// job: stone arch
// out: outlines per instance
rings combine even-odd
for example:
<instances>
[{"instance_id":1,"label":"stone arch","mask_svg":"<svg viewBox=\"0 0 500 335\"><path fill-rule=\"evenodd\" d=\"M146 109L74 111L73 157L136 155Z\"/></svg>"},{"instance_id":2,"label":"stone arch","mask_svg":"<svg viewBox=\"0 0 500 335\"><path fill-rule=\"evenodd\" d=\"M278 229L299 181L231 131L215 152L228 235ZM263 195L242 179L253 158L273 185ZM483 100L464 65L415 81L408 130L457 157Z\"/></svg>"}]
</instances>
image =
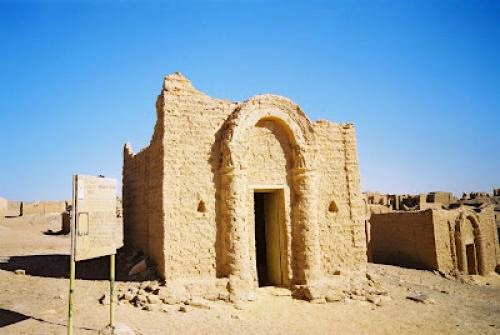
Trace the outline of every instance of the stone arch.
<instances>
[{"instance_id":1,"label":"stone arch","mask_svg":"<svg viewBox=\"0 0 500 335\"><path fill-rule=\"evenodd\" d=\"M219 210L221 214L223 237L222 249L224 249L226 274L230 280L231 293L238 294L252 289L253 280L250 276L249 251L248 242L249 234L246 196L248 187L244 156L246 151L247 140L246 136L250 129L263 120L272 121L286 133L292 148L291 182L295 200L291 210L291 229L297 229L294 240L291 244L295 246L293 259L294 263L293 284L308 285L319 280L320 274L320 249L318 236L319 232L316 209L316 176L312 162L314 152L313 131L311 123L299 107L286 98L270 95L263 95L252 98L236 108L223 125L221 136L221 156L219 171Z\"/></svg>"},{"instance_id":2,"label":"stone arch","mask_svg":"<svg viewBox=\"0 0 500 335\"><path fill-rule=\"evenodd\" d=\"M271 95L259 95L239 105L226 121L223 127L221 149L221 169L234 167L234 162L243 160L239 155L243 151L237 149L245 146L245 135L249 129L262 120L270 120L276 123L287 133L288 137L294 148L294 168L311 169L310 163L313 157L305 157L313 155L314 151L306 153L305 149L311 144L313 135L313 130L311 122L300 108L288 99L282 97Z\"/></svg>"},{"instance_id":3,"label":"stone arch","mask_svg":"<svg viewBox=\"0 0 500 335\"><path fill-rule=\"evenodd\" d=\"M475 256L477 263L477 268L478 274L482 275L486 274L484 245L483 241L482 230L479 224L479 220L475 214L469 211L466 211L461 213L456 222L455 227L455 237L456 251L458 262L458 270L464 273L469 273L467 257L466 243L465 238L464 231L469 221L472 226Z\"/></svg>"}]
</instances>

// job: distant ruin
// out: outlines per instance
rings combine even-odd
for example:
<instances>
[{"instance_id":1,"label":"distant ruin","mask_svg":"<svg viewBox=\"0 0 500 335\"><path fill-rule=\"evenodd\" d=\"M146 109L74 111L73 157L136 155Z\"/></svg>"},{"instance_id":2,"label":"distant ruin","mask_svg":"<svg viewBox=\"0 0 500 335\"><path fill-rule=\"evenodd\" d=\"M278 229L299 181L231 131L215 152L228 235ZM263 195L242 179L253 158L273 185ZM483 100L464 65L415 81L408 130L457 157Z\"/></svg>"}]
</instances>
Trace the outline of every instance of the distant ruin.
<instances>
[{"instance_id":1,"label":"distant ruin","mask_svg":"<svg viewBox=\"0 0 500 335\"><path fill-rule=\"evenodd\" d=\"M7 199L0 197L0 224L4 218L7 214L8 208L8 203Z\"/></svg>"},{"instance_id":2,"label":"distant ruin","mask_svg":"<svg viewBox=\"0 0 500 335\"><path fill-rule=\"evenodd\" d=\"M246 101L234 103L209 97L192 86L189 80L177 73L167 76L156 104L157 120L150 145L136 154L128 143L124 149L123 184L123 211L126 243L147 253L157 264L159 272L168 282L197 283L198 290L203 290L203 286L225 288L234 296L246 294L258 286L273 285L291 287L299 297L311 300L324 298L329 289L338 289L342 278L347 282L350 274L364 278L366 255L363 200L360 185L355 132L352 124L335 124L325 121L311 122L298 106L286 98L274 95L258 95Z\"/></svg>"},{"instance_id":3,"label":"distant ruin","mask_svg":"<svg viewBox=\"0 0 500 335\"><path fill-rule=\"evenodd\" d=\"M462 199L457 199L449 192L436 192L418 195L383 195L371 192L365 194L369 219L366 220L367 238L367 252L369 260L377 263L390 264L421 269L438 270L445 273L485 275L495 271L500 263L500 250L498 228L498 218L500 198L496 189L493 195L486 193L463 194Z\"/></svg>"}]
</instances>

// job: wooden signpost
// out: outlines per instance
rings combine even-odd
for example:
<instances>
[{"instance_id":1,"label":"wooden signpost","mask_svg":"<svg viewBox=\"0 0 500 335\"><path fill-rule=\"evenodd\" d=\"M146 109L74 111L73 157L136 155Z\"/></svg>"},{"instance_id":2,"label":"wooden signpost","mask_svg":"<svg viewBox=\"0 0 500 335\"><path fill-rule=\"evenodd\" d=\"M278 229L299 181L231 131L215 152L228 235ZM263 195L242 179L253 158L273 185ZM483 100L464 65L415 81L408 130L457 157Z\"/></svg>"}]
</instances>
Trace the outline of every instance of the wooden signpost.
<instances>
[{"instance_id":1,"label":"wooden signpost","mask_svg":"<svg viewBox=\"0 0 500 335\"><path fill-rule=\"evenodd\" d=\"M70 281L67 334L73 334L74 310L75 273L77 261L110 255L110 327L112 331L114 327L114 291L115 269L115 258L116 250L123 246L123 226L121 220L117 220L116 209L116 180L109 178L80 175L73 175L73 184L71 218L71 243L70 266Z\"/></svg>"}]
</instances>

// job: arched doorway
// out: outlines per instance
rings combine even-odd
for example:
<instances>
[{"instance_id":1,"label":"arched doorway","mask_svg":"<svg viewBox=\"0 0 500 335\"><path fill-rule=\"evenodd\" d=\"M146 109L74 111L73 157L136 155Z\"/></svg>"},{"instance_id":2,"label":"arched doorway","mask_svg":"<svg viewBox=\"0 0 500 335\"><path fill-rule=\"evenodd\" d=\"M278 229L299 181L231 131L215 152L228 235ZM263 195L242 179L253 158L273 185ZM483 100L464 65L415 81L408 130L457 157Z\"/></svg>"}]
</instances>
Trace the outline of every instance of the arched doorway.
<instances>
[{"instance_id":1,"label":"arched doorway","mask_svg":"<svg viewBox=\"0 0 500 335\"><path fill-rule=\"evenodd\" d=\"M255 285L255 277L259 272L257 261L259 246L252 250L251 241L256 242L259 238L255 229L257 223L249 213L257 211L256 206L264 207L259 215L268 216L268 222L278 222L271 229L282 231L285 224L285 233L291 238L271 237L274 242L267 243L265 255L268 263L281 264L278 269L265 263L267 282L273 284L307 285L320 278L320 252L316 206L315 174L310 164L310 150L309 145L312 132L310 122L296 105L292 104L289 100L273 96L258 96L231 114L222 131L221 156L219 175L221 226L225 233L223 244L230 283L230 290L235 293L252 289ZM246 155L249 150L249 137L254 127L263 123L270 125L286 137L288 148L283 148L289 163L286 168L286 183L277 185L267 181L256 182L253 178L251 166L254 162L248 161ZM284 219L270 219L269 211L265 211L266 203L268 207L287 207ZM277 254L266 250L277 246L279 251ZM285 240L286 246L278 245ZM262 204L256 204L255 199Z\"/></svg>"},{"instance_id":2,"label":"arched doorway","mask_svg":"<svg viewBox=\"0 0 500 335\"><path fill-rule=\"evenodd\" d=\"M455 226L455 240L458 263L458 270L463 273L471 275L485 274L484 263L484 256L482 241L481 231L479 227L477 219L472 215L466 215L462 214Z\"/></svg>"}]
</instances>

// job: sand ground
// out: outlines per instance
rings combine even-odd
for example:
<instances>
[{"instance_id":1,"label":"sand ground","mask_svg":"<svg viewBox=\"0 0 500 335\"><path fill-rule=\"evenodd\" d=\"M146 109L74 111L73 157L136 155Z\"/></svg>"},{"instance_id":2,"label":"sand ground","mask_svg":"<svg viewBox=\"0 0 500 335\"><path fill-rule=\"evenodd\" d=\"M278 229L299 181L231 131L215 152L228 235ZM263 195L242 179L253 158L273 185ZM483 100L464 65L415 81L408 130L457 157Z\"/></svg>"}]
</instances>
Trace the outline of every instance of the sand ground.
<instances>
[{"instance_id":1,"label":"sand ground","mask_svg":"<svg viewBox=\"0 0 500 335\"><path fill-rule=\"evenodd\" d=\"M379 307L365 301L348 300L340 302L324 304L313 304L293 299L275 288L260 288L256 301L248 303L243 310L235 309L233 305L222 302L208 302L210 309L201 309L189 306L186 313L178 311L179 306L172 306L169 311L144 311L129 305L117 305L116 310L117 321L128 325L138 334L354 334L500 334L500 280L498 275L468 278L464 280L448 279L429 271L414 270L384 265L369 264L367 271L389 291L391 298ZM50 227L17 219L10 219L0 224L0 334L65 334L67 317L69 244L69 236L44 234ZM106 258L78 264L77 270L75 318L77 334L98 334L108 323L108 306L99 304L98 298L108 290ZM408 295L417 292L426 294L433 300L434 304L424 304L405 299ZM16 269L26 269L26 275L14 274ZM127 287L127 282L118 282L118 287Z\"/></svg>"}]
</instances>

